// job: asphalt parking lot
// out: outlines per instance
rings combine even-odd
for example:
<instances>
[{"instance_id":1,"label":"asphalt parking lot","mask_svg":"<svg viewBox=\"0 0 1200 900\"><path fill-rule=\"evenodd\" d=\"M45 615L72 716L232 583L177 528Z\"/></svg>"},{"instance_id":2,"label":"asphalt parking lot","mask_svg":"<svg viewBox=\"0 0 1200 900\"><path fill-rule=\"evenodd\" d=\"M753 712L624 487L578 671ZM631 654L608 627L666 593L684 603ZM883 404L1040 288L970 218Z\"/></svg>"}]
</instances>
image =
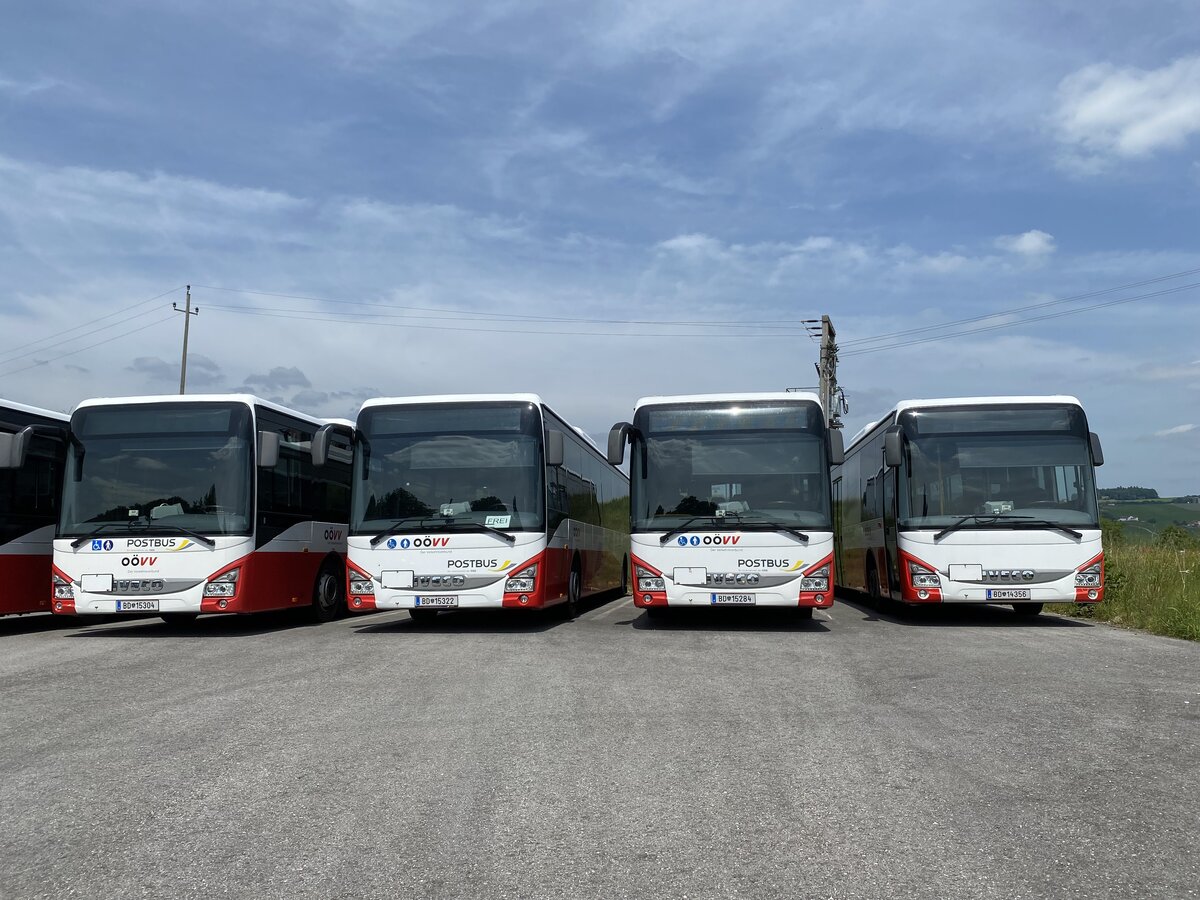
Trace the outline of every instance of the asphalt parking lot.
<instances>
[{"instance_id":1,"label":"asphalt parking lot","mask_svg":"<svg viewBox=\"0 0 1200 900\"><path fill-rule=\"evenodd\" d=\"M705 610L651 623L626 597L593 604L574 622L547 615L453 613L421 628L399 612L308 626L283 616L202 619L185 629L148 619L80 623L44 618L0 619L0 824L7 844L0 860L0 895L6 898L83 896L386 897L1188 897L1200 895L1200 646L1051 616L1025 622L1006 609L941 610L901 617L842 600L810 621L764 610Z\"/></svg>"}]
</instances>

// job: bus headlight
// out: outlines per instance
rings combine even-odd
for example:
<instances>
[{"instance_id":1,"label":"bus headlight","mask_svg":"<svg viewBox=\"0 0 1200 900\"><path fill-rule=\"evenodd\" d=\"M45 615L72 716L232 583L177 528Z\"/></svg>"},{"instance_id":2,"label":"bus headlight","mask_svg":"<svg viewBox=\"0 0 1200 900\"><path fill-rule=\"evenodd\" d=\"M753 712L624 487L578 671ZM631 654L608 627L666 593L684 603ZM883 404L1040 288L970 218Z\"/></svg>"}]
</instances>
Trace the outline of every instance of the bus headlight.
<instances>
[{"instance_id":1,"label":"bus headlight","mask_svg":"<svg viewBox=\"0 0 1200 900\"><path fill-rule=\"evenodd\" d=\"M70 582L58 575L54 573L53 580L54 599L59 600L74 599L73 587Z\"/></svg>"},{"instance_id":2,"label":"bus headlight","mask_svg":"<svg viewBox=\"0 0 1200 900\"><path fill-rule=\"evenodd\" d=\"M909 563L909 570L911 582L914 588L940 588L940 577L936 572L910 560Z\"/></svg>"},{"instance_id":3,"label":"bus headlight","mask_svg":"<svg viewBox=\"0 0 1200 900\"><path fill-rule=\"evenodd\" d=\"M217 598L231 598L235 596L237 589L237 584L241 568L234 568L210 580L205 586L203 596Z\"/></svg>"},{"instance_id":4,"label":"bus headlight","mask_svg":"<svg viewBox=\"0 0 1200 900\"><path fill-rule=\"evenodd\" d=\"M643 592L648 591L665 591L665 581L661 576L657 576L653 573L641 566L635 566L635 571L637 578L638 590Z\"/></svg>"},{"instance_id":5,"label":"bus headlight","mask_svg":"<svg viewBox=\"0 0 1200 900\"><path fill-rule=\"evenodd\" d=\"M827 591L829 587L829 582L830 566L827 564L802 578L801 583L801 590L806 592L817 591Z\"/></svg>"},{"instance_id":6,"label":"bus headlight","mask_svg":"<svg viewBox=\"0 0 1200 900\"><path fill-rule=\"evenodd\" d=\"M1075 586L1083 588L1098 588L1101 584L1102 574L1100 561L1091 565L1076 572L1075 577Z\"/></svg>"},{"instance_id":7,"label":"bus headlight","mask_svg":"<svg viewBox=\"0 0 1200 900\"><path fill-rule=\"evenodd\" d=\"M373 584L371 580L356 577L351 579L349 583L349 593L353 595L374 595Z\"/></svg>"},{"instance_id":8,"label":"bus headlight","mask_svg":"<svg viewBox=\"0 0 1200 900\"><path fill-rule=\"evenodd\" d=\"M537 570L537 562L508 577L506 581L504 591L508 593L526 594L531 593L535 590Z\"/></svg>"}]
</instances>

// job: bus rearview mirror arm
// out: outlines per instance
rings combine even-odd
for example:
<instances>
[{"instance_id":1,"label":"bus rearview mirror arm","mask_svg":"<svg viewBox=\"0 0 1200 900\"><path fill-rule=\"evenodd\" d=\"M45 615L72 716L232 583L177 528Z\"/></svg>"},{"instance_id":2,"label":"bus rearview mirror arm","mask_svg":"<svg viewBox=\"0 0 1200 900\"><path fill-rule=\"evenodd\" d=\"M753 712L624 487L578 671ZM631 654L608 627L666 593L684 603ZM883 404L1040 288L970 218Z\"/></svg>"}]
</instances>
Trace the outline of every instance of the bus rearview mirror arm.
<instances>
[{"instance_id":1,"label":"bus rearview mirror arm","mask_svg":"<svg viewBox=\"0 0 1200 900\"><path fill-rule=\"evenodd\" d=\"M258 431L258 467L263 468L274 468L278 462L281 439L279 432L269 431Z\"/></svg>"},{"instance_id":2,"label":"bus rearview mirror arm","mask_svg":"<svg viewBox=\"0 0 1200 900\"><path fill-rule=\"evenodd\" d=\"M1089 432L1089 443L1093 466L1098 467L1102 466L1104 462L1104 457L1099 436L1094 432Z\"/></svg>"}]
</instances>

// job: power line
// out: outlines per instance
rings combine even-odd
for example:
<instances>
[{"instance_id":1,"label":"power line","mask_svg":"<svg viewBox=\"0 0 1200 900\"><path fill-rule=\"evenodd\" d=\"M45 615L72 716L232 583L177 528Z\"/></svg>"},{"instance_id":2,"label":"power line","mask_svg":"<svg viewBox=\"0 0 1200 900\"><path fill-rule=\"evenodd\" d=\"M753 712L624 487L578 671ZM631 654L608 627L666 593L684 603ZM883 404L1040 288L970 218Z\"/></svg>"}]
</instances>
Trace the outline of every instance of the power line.
<instances>
[{"instance_id":1,"label":"power line","mask_svg":"<svg viewBox=\"0 0 1200 900\"><path fill-rule=\"evenodd\" d=\"M1022 326L1032 323L1074 315L1085 312L1187 291L1200 287L1200 281L1162 290L1092 305L1024 319L945 334L931 336L923 339L902 341L886 345L855 350L845 353L844 357L854 357L894 349L900 349L927 343L947 340L963 336Z\"/></svg>"},{"instance_id":2,"label":"power line","mask_svg":"<svg viewBox=\"0 0 1200 900\"><path fill-rule=\"evenodd\" d=\"M64 336L72 332L90 328L94 324L152 303L180 290L184 286L178 286L151 298L138 302L56 333L52 336L9 348L0 352L0 365L4 365L43 351L45 347L35 349L32 353L19 353L37 345L66 343L88 335L81 335L64 340ZM124 324L123 322L116 322L88 332L89 335L101 331Z\"/></svg>"},{"instance_id":3,"label":"power line","mask_svg":"<svg viewBox=\"0 0 1200 900\"><path fill-rule=\"evenodd\" d=\"M129 330L117 335L84 347L74 349L69 352L73 355L115 341L148 329L156 325L161 324L172 319L174 315L174 310L167 316L150 322L140 327ZM9 376L41 366L47 365L56 360L40 360L30 365L0 374L0 378Z\"/></svg>"},{"instance_id":4,"label":"power line","mask_svg":"<svg viewBox=\"0 0 1200 900\"><path fill-rule=\"evenodd\" d=\"M214 290L230 293L298 300L308 302L421 312L445 313L441 316L406 316L413 319L459 319L468 314L472 319L501 321L518 320L536 322L616 325L662 325L696 327L780 327L803 330L804 326L791 319L752 321L711 320L705 321L681 320L625 320L520 314L516 313L491 313L443 307L428 307L328 298L245 289L236 289L196 284L197 289ZM207 308L237 309L246 307L215 306L210 303ZM284 308L276 311L307 311Z\"/></svg>"},{"instance_id":5,"label":"power line","mask_svg":"<svg viewBox=\"0 0 1200 900\"><path fill-rule=\"evenodd\" d=\"M972 317L931 325L845 341L839 346L848 347L873 343L892 338L916 334L926 334L932 330L941 330L1023 312L1084 300L1117 292L1163 282L1200 273L1200 267L1167 275L1158 276L1140 281L1037 303Z\"/></svg>"}]
</instances>

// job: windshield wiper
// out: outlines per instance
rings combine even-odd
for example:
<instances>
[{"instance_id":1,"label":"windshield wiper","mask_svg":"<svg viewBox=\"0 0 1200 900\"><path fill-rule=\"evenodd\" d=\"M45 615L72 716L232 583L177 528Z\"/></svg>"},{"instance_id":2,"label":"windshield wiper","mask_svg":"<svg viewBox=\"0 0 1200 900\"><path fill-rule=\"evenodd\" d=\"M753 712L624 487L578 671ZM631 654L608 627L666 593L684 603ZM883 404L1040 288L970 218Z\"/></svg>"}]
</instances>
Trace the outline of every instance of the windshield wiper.
<instances>
[{"instance_id":1,"label":"windshield wiper","mask_svg":"<svg viewBox=\"0 0 1200 900\"><path fill-rule=\"evenodd\" d=\"M375 535L370 541L370 546L374 547L389 537L399 533L403 530L405 525L415 520L422 524L431 518L427 515L412 515L394 521L384 530Z\"/></svg>"},{"instance_id":2,"label":"windshield wiper","mask_svg":"<svg viewBox=\"0 0 1200 900\"><path fill-rule=\"evenodd\" d=\"M736 516L739 520L739 529L745 531L777 531L787 533L794 536L804 543L808 543L810 539L809 535L802 532L798 529L786 524L773 520L758 522L741 522L739 514L727 514L727 518Z\"/></svg>"},{"instance_id":3,"label":"windshield wiper","mask_svg":"<svg viewBox=\"0 0 1200 900\"><path fill-rule=\"evenodd\" d=\"M466 528L482 532L491 533L502 538L511 544L515 544L516 540L515 536L482 523L467 521L458 522L452 518L446 519L426 515L424 516L411 516L394 521L389 527L375 536L370 541L370 546L375 547L385 539L398 533L403 530L406 524L416 521L424 530L438 530L437 525L447 526L455 528Z\"/></svg>"},{"instance_id":4,"label":"windshield wiper","mask_svg":"<svg viewBox=\"0 0 1200 900\"><path fill-rule=\"evenodd\" d=\"M472 530L484 533L491 533L505 540L510 544L515 544L516 537L494 527L481 523L473 521L467 521L457 522L452 519L444 520L442 524L448 527L460 528Z\"/></svg>"},{"instance_id":5,"label":"windshield wiper","mask_svg":"<svg viewBox=\"0 0 1200 900\"><path fill-rule=\"evenodd\" d=\"M707 521L716 522L716 515L710 516L698 516L690 518L678 526L664 533L660 538L660 544L663 545L674 536L686 530L695 523L701 521Z\"/></svg>"},{"instance_id":6,"label":"windshield wiper","mask_svg":"<svg viewBox=\"0 0 1200 900\"><path fill-rule=\"evenodd\" d=\"M1036 519L1031 517L996 513L998 514L981 514L964 516L934 535L934 541L938 541L949 534L965 526L968 522L992 524L1003 522L1021 526L1046 527L1060 531L1076 539L1082 539L1081 533L1064 525L1041 519Z\"/></svg>"},{"instance_id":7,"label":"windshield wiper","mask_svg":"<svg viewBox=\"0 0 1200 900\"><path fill-rule=\"evenodd\" d=\"M189 529L175 526L150 526L139 528L138 534L151 535L179 535L193 538L199 542L211 548L216 546L216 542L209 537ZM100 523L90 531L72 541L71 548L76 550L94 536L110 528L122 528L131 533L137 520L132 520L128 523L116 522L108 522Z\"/></svg>"}]
</instances>

